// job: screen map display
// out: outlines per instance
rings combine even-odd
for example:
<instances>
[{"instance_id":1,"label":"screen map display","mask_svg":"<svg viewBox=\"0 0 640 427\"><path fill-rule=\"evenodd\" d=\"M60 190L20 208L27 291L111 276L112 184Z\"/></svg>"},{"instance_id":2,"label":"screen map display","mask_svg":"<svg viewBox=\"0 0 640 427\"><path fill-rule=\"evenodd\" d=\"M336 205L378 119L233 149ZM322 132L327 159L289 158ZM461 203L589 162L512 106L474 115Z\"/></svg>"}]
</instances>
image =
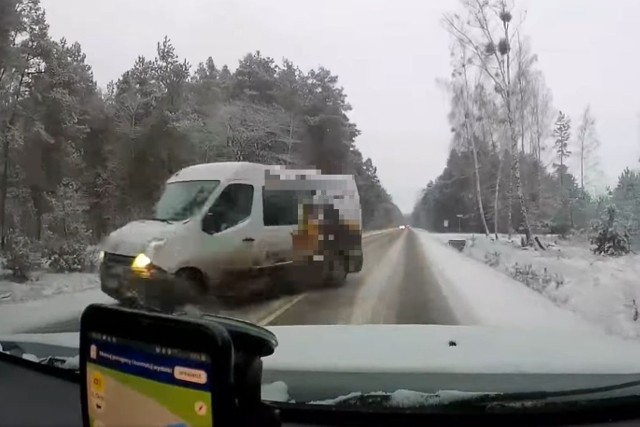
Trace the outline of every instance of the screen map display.
<instances>
[{"instance_id":1,"label":"screen map display","mask_svg":"<svg viewBox=\"0 0 640 427\"><path fill-rule=\"evenodd\" d=\"M210 385L211 361L207 355L131 341L96 333L89 333L90 343L87 358L87 402L91 427L130 426L184 427L189 426L212 426Z\"/></svg>"}]
</instances>

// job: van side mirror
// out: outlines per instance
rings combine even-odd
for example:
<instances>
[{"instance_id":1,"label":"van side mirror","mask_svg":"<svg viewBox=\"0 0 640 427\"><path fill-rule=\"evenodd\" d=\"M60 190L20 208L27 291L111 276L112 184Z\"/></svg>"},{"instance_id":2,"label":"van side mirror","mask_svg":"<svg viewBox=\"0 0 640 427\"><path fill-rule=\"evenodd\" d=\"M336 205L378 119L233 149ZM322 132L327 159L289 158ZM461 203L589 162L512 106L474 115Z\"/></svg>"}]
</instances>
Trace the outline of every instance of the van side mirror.
<instances>
[{"instance_id":1,"label":"van side mirror","mask_svg":"<svg viewBox=\"0 0 640 427\"><path fill-rule=\"evenodd\" d=\"M210 234L214 234L219 231L220 226L219 222L214 214L210 211L206 213L206 214L202 220L202 229L205 233Z\"/></svg>"}]
</instances>

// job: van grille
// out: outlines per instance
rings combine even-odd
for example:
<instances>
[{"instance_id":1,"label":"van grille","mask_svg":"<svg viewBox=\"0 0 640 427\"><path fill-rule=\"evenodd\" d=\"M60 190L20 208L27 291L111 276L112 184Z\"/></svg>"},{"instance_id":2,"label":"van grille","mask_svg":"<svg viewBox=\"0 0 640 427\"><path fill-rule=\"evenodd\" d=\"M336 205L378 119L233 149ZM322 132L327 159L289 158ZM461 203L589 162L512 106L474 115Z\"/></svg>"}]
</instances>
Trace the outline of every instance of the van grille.
<instances>
[{"instance_id":1,"label":"van grille","mask_svg":"<svg viewBox=\"0 0 640 427\"><path fill-rule=\"evenodd\" d=\"M111 253L106 252L104 256L104 263L110 265L131 266L135 257Z\"/></svg>"}]
</instances>

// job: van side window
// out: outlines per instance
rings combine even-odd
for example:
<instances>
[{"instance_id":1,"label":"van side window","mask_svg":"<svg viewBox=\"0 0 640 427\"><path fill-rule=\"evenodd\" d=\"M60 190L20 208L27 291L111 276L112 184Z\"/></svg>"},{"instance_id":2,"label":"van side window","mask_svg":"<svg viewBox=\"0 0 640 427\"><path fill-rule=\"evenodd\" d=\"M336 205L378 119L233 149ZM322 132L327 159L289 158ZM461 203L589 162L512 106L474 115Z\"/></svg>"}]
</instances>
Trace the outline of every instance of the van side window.
<instances>
[{"instance_id":1,"label":"van side window","mask_svg":"<svg viewBox=\"0 0 640 427\"><path fill-rule=\"evenodd\" d=\"M275 226L294 225L298 224L298 197L295 191L285 190L263 190L263 220L265 226Z\"/></svg>"},{"instance_id":2,"label":"van side window","mask_svg":"<svg viewBox=\"0 0 640 427\"><path fill-rule=\"evenodd\" d=\"M249 217L252 211L254 189L252 185L244 184L230 184L220 194L211 207L207 215L211 218L208 222L206 231L217 232L233 227Z\"/></svg>"}]
</instances>

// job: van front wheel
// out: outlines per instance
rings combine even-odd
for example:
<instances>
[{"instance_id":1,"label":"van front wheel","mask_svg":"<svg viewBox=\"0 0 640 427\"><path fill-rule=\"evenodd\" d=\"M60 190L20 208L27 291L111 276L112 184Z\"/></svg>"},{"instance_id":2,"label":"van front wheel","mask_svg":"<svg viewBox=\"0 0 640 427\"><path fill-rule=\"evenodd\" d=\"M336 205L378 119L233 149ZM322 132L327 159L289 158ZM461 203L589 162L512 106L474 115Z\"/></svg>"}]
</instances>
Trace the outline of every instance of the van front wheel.
<instances>
[{"instance_id":1,"label":"van front wheel","mask_svg":"<svg viewBox=\"0 0 640 427\"><path fill-rule=\"evenodd\" d=\"M200 271L191 268L180 269L176 274L176 281L177 289L180 294L186 295L187 298L191 300L196 299L205 295L207 291L204 277Z\"/></svg>"}]
</instances>

